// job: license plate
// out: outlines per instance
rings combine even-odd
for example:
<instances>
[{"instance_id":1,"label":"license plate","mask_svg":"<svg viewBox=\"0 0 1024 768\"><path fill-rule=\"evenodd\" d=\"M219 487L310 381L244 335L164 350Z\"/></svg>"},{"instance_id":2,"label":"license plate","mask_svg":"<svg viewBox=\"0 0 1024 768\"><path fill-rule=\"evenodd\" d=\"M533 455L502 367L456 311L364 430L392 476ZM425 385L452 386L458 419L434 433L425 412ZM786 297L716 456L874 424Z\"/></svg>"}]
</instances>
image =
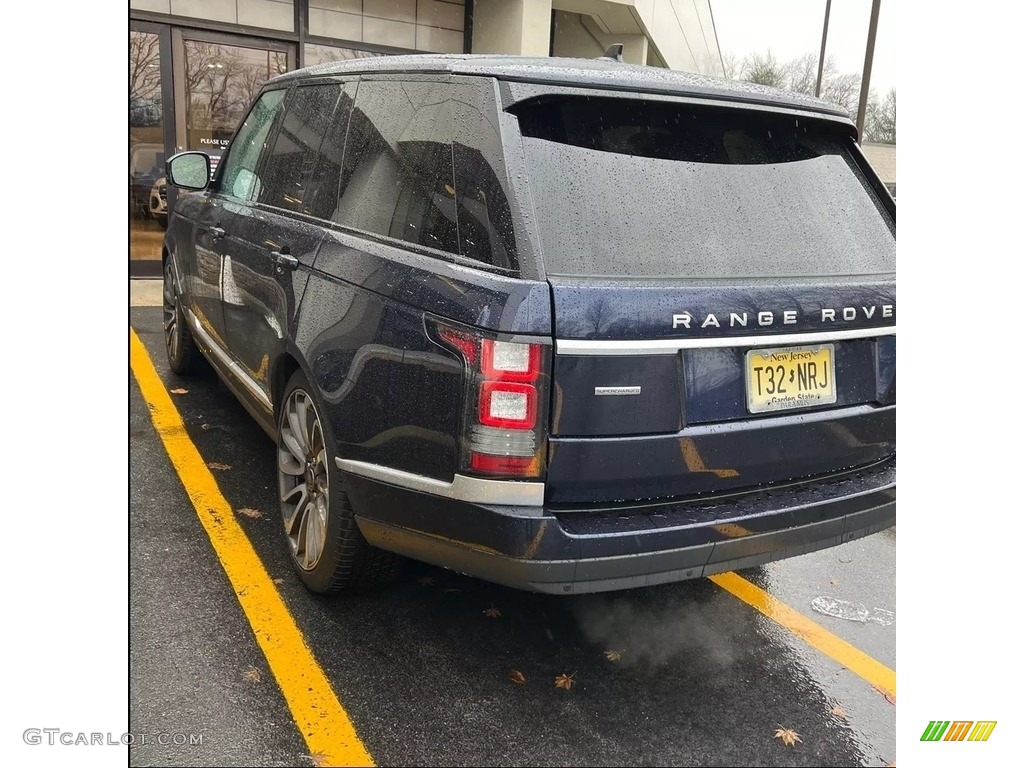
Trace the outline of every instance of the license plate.
<instances>
[{"instance_id":1,"label":"license plate","mask_svg":"<svg viewBox=\"0 0 1024 768\"><path fill-rule=\"evenodd\" d=\"M752 413L759 413L834 404L837 400L834 372L834 344L825 344L816 346L763 349L749 350L746 355L746 381L748 410Z\"/></svg>"}]
</instances>

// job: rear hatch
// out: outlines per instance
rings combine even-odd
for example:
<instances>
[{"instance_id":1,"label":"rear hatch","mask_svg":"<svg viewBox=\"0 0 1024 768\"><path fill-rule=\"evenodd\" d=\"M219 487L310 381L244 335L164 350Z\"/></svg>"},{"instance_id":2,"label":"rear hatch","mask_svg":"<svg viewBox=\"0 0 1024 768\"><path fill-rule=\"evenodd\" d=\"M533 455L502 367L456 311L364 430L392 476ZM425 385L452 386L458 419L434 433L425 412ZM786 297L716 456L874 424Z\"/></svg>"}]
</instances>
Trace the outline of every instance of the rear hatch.
<instances>
[{"instance_id":1,"label":"rear hatch","mask_svg":"<svg viewBox=\"0 0 1024 768\"><path fill-rule=\"evenodd\" d=\"M883 460L895 453L895 220L858 165L848 127L804 117L664 101L593 97L550 99L517 106L545 269L552 289L556 335L548 465L548 501L572 504L687 496L823 475Z\"/></svg>"}]
</instances>

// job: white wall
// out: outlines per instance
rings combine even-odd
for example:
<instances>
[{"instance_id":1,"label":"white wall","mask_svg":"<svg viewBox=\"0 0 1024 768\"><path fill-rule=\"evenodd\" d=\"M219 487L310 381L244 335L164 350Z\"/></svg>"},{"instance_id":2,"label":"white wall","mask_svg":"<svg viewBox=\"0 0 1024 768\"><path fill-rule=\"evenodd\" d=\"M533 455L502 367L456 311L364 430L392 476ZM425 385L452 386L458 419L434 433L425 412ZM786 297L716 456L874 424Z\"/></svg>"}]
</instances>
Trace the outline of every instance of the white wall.
<instances>
[{"instance_id":1,"label":"white wall","mask_svg":"<svg viewBox=\"0 0 1024 768\"><path fill-rule=\"evenodd\" d=\"M502 53L535 56L549 56L551 25L551 0L475 0L473 15L472 53Z\"/></svg>"},{"instance_id":2,"label":"white wall","mask_svg":"<svg viewBox=\"0 0 1024 768\"><path fill-rule=\"evenodd\" d=\"M554 12L551 56L595 58L602 55L612 44L619 43L623 44L623 61L636 64L646 64L649 46L647 38L643 34L605 33L592 16L560 11Z\"/></svg>"},{"instance_id":3,"label":"white wall","mask_svg":"<svg viewBox=\"0 0 1024 768\"><path fill-rule=\"evenodd\" d=\"M589 29L600 42L622 42L627 45L623 58L634 63L662 62L670 68L722 76L721 56L711 13L710 0L552 0L555 10L583 16L583 26ZM562 36L568 47L564 50L576 50L568 41L573 40L582 43L578 30L570 29ZM642 50L629 43L633 35L642 36L647 42L647 50ZM555 50L556 55L569 55ZM556 41L560 35L556 25Z\"/></svg>"}]
</instances>

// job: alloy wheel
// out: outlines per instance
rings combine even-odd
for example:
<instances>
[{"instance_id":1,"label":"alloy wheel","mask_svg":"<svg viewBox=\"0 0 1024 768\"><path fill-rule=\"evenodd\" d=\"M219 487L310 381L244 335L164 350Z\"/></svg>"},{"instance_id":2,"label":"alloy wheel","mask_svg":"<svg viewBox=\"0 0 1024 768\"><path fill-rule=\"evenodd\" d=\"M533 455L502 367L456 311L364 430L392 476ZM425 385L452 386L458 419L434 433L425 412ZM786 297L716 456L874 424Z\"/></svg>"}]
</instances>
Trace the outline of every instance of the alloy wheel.
<instances>
[{"instance_id":1,"label":"alloy wheel","mask_svg":"<svg viewBox=\"0 0 1024 768\"><path fill-rule=\"evenodd\" d=\"M181 338L180 317L178 307L178 295L172 262L168 258L164 265L163 288L163 322L166 347L170 358L176 358L181 344Z\"/></svg>"},{"instance_id":2,"label":"alloy wheel","mask_svg":"<svg viewBox=\"0 0 1024 768\"><path fill-rule=\"evenodd\" d=\"M310 396L303 389L295 389L289 395L285 403L279 431L278 448L278 477L284 527L293 558L298 566L304 570L312 570L320 560L325 547L329 512L329 479L327 453L321 421Z\"/></svg>"}]
</instances>

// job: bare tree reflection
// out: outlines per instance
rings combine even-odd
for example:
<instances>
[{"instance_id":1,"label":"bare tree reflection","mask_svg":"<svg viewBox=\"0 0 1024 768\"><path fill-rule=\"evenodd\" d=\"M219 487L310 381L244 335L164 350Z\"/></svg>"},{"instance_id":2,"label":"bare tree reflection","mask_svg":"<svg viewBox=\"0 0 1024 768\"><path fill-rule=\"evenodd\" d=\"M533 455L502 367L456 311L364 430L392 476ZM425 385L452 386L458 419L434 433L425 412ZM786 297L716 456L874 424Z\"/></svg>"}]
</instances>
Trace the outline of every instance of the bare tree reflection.
<instances>
[{"instance_id":1,"label":"bare tree reflection","mask_svg":"<svg viewBox=\"0 0 1024 768\"><path fill-rule=\"evenodd\" d=\"M264 51L186 40L186 67L185 80L187 99L187 117L190 136L196 132L210 134L213 138L224 139L231 134L266 81L270 78L287 71L287 55L279 51Z\"/></svg>"},{"instance_id":2,"label":"bare tree reflection","mask_svg":"<svg viewBox=\"0 0 1024 768\"><path fill-rule=\"evenodd\" d=\"M160 85L159 48L159 39L157 35L131 31L129 35L129 126L142 126L158 125L162 118L162 109Z\"/></svg>"}]
</instances>

